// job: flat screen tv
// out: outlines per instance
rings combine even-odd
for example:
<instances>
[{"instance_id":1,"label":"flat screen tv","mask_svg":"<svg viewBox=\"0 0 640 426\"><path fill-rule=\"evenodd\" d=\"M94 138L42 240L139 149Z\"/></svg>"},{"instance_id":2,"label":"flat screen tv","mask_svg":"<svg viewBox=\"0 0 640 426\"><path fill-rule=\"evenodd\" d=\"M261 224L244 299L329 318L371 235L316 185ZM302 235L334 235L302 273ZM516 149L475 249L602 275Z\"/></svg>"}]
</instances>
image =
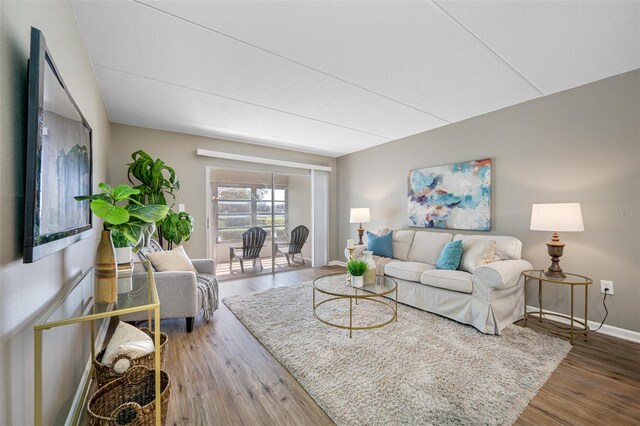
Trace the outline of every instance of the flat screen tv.
<instances>
[{"instance_id":1,"label":"flat screen tv","mask_svg":"<svg viewBox=\"0 0 640 426\"><path fill-rule=\"evenodd\" d=\"M28 101L25 194L24 263L34 262L91 235L92 217L88 201L80 202L74 200L74 196L92 194L92 130L71 96L54 62L41 31L31 27L31 43L28 67Z\"/></svg>"}]
</instances>

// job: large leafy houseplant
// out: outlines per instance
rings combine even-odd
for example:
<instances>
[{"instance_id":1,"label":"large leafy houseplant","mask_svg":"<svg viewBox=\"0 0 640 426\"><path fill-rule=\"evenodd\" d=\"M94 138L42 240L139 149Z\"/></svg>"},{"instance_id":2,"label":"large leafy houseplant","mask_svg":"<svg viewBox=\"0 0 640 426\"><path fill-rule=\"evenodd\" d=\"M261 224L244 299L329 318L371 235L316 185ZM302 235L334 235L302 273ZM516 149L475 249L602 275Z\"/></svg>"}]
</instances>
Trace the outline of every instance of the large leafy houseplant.
<instances>
[{"instance_id":1,"label":"large leafy houseplant","mask_svg":"<svg viewBox=\"0 0 640 426\"><path fill-rule=\"evenodd\" d=\"M107 184L101 182L98 186L103 193L74 197L79 201L90 200L90 208L93 213L104 220L104 230L118 231L118 238L123 237L133 245L137 244L141 237L144 228L163 219L169 211L169 207L165 205L151 204L145 205L134 198L139 194L139 190L126 185L119 185L113 188Z\"/></svg>"},{"instance_id":2,"label":"large leafy houseplant","mask_svg":"<svg viewBox=\"0 0 640 426\"><path fill-rule=\"evenodd\" d=\"M176 176L174 169L160 159L154 159L143 150L138 150L131 155L133 162L128 164L128 178L130 182L140 192L133 197L139 202L145 204L168 206L168 213L162 220L156 221L158 240L162 246L166 240L168 250L172 248L173 244L177 245L191 237L194 226L194 218L188 213L171 211L176 192L180 189L180 183ZM170 196L172 200L171 205L167 202Z\"/></svg>"}]
</instances>

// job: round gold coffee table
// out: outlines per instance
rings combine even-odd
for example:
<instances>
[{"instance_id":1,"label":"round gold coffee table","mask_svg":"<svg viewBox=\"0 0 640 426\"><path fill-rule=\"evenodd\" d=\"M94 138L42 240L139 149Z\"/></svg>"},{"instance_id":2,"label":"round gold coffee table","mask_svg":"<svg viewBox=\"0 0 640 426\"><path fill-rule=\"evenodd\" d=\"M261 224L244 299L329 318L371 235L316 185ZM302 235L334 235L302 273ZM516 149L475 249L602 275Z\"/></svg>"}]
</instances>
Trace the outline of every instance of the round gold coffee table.
<instances>
[{"instance_id":1,"label":"round gold coffee table","mask_svg":"<svg viewBox=\"0 0 640 426\"><path fill-rule=\"evenodd\" d=\"M315 317L321 322L330 326L348 330L351 339L353 330L365 330L383 327L397 321L397 284L395 280L389 277L383 276L376 276L375 283L371 284L367 284L362 287L358 288L347 285L346 273L328 275L318 278L313 283L313 312ZM355 326L353 320L353 305L362 302L373 302L383 306L383 309L388 309L390 316L387 320L380 322L364 326ZM348 300L349 306L349 325L338 324L320 316L318 313L318 308L327 303L336 303L342 300ZM330 297L319 301L316 292ZM392 294L395 293L393 301L384 297Z\"/></svg>"}]
</instances>

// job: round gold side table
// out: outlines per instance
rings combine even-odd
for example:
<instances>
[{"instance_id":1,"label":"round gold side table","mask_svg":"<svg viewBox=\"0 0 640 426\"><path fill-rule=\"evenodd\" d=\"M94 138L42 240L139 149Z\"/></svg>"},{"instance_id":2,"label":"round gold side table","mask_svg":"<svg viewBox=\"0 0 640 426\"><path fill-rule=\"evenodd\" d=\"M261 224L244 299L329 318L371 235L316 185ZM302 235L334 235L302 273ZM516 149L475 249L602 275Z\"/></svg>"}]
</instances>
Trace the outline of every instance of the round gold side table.
<instances>
[{"instance_id":1,"label":"round gold side table","mask_svg":"<svg viewBox=\"0 0 640 426\"><path fill-rule=\"evenodd\" d=\"M536 315L541 322L545 316L551 316L563 318L570 320L570 329L553 328L559 332L568 336L573 346L575 334L582 334L586 339L590 330L587 323L588 315L588 286L592 283L592 279L588 277L576 274L566 273L566 278L547 277L543 270L526 270L521 273L525 278L524 307L524 326L527 327L527 319L529 315ZM543 313L542 298L542 286L543 282L555 284L569 285L571 289L571 299L570 315L551 313ZM526 287L527 279L533 279L538 281L538 297L539 311L527 311L527 304ZM584 320L579 320L574 317L574 288L577 286L583 286L585 291L584 314ZM575 328L577 324L580 328Z\"/></svg>"}]
</instances>

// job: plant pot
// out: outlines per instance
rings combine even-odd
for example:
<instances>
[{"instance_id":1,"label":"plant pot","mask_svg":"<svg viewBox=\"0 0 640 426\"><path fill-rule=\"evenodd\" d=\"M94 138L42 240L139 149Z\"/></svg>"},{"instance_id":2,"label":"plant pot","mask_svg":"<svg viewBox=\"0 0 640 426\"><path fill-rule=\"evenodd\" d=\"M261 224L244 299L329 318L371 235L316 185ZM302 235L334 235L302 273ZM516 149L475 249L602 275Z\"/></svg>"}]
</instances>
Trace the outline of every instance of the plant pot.
<instances>
[{"instance_id":1,"label":"plant pot","mask_svg":"<svg viewBox=\"0 0 640 426\"><path fill-rule=\"evenodd\" d=\"M115 250L111 237L111 230L102 230L96 256L95 273L94 298L97 303L111 303L117 301L117 272Z\"/></svg>"},{"instance_id":2,"label":"plant pot","mask_svg":"<svg viewBox=\"0 0 640 426\"><path fill-rule=\"evenodd\" d=\"M364 277L362 276L352 276L352 286L358 288L359 288L363 287L364 279Z\"/></svg>"},{"instance_id":3,"label":"plant pot","mask_svg":"<svg viewBox=\"0 0 640 426\"><path fill-rule=\"evenodd\" d=\"M132 260L132 247L128 246L129 247L123 247L115 248L115 258L116 262L118 265L123 264L130 264Z\"/></svg>"}]
</instances>

